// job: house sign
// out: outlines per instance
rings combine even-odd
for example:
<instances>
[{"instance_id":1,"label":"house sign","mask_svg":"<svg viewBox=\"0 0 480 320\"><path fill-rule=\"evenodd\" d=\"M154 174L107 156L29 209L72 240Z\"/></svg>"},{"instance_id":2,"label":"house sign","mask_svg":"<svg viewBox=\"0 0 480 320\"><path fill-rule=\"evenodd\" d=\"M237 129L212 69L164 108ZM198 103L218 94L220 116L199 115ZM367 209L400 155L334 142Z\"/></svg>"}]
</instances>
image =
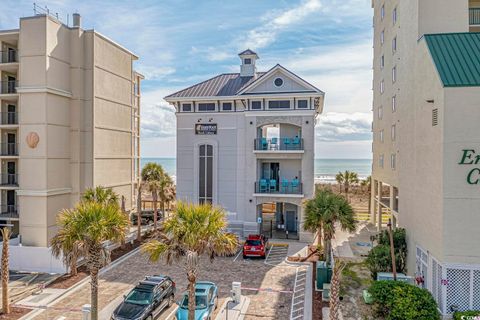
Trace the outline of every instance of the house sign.
<instances>
[{"instance_id":1,"label":"house sign","mask_svg":"<svg viewBox=\"0 0 480 320\"><path fill-rule=\"evenodd\" d=\"M467 183L473 185L480 185L480 153L478 153L473 149L463 149L462 152L461 161L460 159L459 165L464 165L477 166L470 170L466 177Z\"/></svg>"},{"instance_id":2,"label":"house sign","mask_svg":"<svg viewBox=\"0 0 480 320\"><path fill-rule=\"evenodd\" d=\"M216 135L217 133L217 124L207 123L209 124L196 124L195 127L195 134L198 135Z\"/></svg>"}]
</instances>

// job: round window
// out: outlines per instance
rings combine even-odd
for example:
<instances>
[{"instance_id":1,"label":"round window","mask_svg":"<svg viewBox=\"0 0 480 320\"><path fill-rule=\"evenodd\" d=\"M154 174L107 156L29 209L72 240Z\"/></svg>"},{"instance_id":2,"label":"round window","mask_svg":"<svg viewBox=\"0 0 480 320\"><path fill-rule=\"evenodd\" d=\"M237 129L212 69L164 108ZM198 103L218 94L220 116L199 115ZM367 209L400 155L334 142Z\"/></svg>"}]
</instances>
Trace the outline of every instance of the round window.
<instances>
[{"instance_id":1,"label":"round window","mask_svg":"<svg viewBox=\"0 0 480 320\"><path fill-rule=\"evenodd\" d=\"M283 79L280 78L276 78L274 81L275 86L280 87L283 85Z\"/></svg>"}]
</instances>

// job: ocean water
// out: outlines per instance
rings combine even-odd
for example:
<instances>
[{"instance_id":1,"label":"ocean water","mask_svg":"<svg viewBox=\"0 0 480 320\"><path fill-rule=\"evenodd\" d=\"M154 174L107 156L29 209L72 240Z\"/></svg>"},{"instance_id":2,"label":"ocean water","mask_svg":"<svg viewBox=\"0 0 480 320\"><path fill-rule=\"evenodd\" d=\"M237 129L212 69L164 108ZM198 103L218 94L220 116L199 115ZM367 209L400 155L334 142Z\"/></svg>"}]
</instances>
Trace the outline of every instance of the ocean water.
<instances>
[{"instance_id":1,"label":"ocean water","mask_svg":"<svg viewBox=\"0 0 480 320\"><path fill-rule=\"evenodd\" d=\"M339 172L343 172L346 170L357 172L361 179L371 175L371 169L372 159L315 159L314 168L315 180L318 182L335 182L335 175ZM176 176L176 158L141 158L141 168L148 162L155 162L161 165L168 174L174 177Z\"/></svg>"}]
</instances>

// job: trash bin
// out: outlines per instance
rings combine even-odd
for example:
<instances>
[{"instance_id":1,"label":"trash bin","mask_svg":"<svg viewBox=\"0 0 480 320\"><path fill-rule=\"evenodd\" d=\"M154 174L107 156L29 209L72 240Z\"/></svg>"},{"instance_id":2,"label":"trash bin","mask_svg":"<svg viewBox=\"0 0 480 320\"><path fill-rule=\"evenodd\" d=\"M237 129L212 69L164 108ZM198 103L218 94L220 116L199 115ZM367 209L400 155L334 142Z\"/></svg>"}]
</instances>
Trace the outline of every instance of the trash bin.
<instances>
[{"instance_id":1,"label":"trash bin","mask_svg":"<svg viewBox=\"0 0 480 320\"><path fill-rule=\"evenodd\" d=\"M332 273L332 269L331 267L327 267L327 265L325 261L317 261L316 264L316 289L319 290L323 290L323 284L326 283L330 283L331 281Z\"/></svg>"}]
</instances>

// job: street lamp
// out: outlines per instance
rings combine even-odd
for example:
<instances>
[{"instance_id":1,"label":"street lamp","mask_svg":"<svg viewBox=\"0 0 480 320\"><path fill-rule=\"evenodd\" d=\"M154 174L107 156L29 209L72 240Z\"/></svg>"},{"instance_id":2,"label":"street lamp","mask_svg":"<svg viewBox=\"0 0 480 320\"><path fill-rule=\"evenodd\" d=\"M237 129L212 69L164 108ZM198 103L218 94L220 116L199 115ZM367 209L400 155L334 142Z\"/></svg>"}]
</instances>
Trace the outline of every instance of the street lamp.
<instances>
[{"instance_id":1,"label":"street lamp","mask_svg":"<svg viewBox=\"0 0 480 320\"><path fill-rule=\"evenodd\" d=\"M390 247L392 263L392 268L393 278L395 282L397 280L396 265L394 249L393 237L392 230L392 224L391 219L389 219L387 224L388 228L390 243Z\"/></svg>"}]
</instances>

